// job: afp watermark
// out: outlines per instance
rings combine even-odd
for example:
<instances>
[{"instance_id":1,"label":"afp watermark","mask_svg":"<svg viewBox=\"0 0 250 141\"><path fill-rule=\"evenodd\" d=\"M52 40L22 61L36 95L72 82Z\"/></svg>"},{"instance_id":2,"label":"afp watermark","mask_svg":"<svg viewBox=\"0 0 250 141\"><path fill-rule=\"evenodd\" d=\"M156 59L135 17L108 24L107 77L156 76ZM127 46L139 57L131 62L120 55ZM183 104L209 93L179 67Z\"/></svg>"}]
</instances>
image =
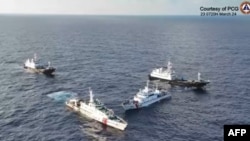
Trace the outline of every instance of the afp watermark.
<instances>
[{"instance_id":1,"label":"afp watermark","mask_svg":"<svg viewBox=\"0 0 250 141\"><path fill-rule=\"evenodd\" d=\"M250 141L250 125L224 125L224 141Z\"/></svg>"}]
</instances>

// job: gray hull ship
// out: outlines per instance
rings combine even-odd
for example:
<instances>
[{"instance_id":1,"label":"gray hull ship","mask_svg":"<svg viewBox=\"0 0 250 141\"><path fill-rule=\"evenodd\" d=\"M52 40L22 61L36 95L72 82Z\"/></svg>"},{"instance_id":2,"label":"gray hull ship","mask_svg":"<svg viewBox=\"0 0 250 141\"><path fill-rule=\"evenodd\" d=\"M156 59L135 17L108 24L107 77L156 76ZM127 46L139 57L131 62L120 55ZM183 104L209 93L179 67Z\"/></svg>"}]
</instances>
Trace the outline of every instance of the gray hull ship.
<instances>
[{"instance_id":1,"label":"gray hull ship","mask_svg":"<svg viewBox=\"0 0 250 141\"><path fill-rule=\"evenodd\" d=\"M152 80L162 80L167 82L172 85L187 87L190 87L201 88L205 86L211 82L208 80L203 80L201 79L201 75L202 74L198 73L198 79L196 80L188 80L177 78L174 71L172 69L172 64L169 60L167 67L162 67L153 69L153 70L149 75L149 79Z\"/></svg>"},{"instance_id":2,"label":"gray hull ship","mask_svg":"<svg viewBox=\"0 0 250 141\"><path fill-rule=\"evenodd\" d=\"M52 68L49 61L48 64L49 65L43 65L39 64L37 60L36 55L33 56L35 57L31 59L27 59L24 64L24 68L32 71L38 73L42 73L48 75L52 75L55 71L56 70L53 66Z\"/></svg>"}]
</instances>

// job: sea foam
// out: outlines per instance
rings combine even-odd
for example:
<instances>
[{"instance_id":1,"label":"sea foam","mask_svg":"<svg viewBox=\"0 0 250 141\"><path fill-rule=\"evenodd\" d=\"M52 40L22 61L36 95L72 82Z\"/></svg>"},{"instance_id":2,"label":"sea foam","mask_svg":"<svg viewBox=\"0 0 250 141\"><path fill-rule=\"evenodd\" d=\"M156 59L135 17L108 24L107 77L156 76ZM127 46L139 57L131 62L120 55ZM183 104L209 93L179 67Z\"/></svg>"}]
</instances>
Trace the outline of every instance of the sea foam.
<instances>
[{"instance_id":1,"label":"sea foam","mask_svg":"<svg viewBox=\"0 0 250 141\"><path fill-rule=\"evenodd\" d=\"M77 93L65 91L61 91L57 92L54 92L47 95L49 97L55 100L56 101L60 102L64 102L69 99L72 98L79 96L77 94Z\"/></svg>"}]
</instances>

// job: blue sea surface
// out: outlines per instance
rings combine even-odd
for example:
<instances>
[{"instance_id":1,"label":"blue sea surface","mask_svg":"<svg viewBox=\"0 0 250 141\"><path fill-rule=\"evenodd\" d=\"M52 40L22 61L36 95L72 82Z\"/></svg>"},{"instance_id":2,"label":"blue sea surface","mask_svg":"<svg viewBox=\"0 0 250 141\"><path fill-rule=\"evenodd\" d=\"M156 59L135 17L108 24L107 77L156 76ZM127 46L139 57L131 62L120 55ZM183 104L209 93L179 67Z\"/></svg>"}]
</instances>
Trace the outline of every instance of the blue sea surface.
<instances>
[{"instance_id":1,"label":"blue sea surface","mask_svg":"<svg viewBox=\"0 0 250 141\"><path fill-rule=\"evenodd\" d=\"M0 130L0 140L5 141L85 141L89 140L102 141L187 141L223 141L223 124L250 124L250 68L250 48L249 44L250 34L249 24L250 20L248 16L210 18L194 16L58 16L0 15ZM197 90L174 87L168 89L172 95L172 99L159 102L149 107L135 111L125 112L121 106L122 101L131 97L141 88L145 86L149 74L152 69L166 64L168 60L172 61L176 73L186 78L197 79L197 73L201 72L203 78L212 81L204 90ZM116 113L127 121L128 125L125 131L120 131L110 127L106 127L95 121L75 113L65 107L64 100L76 95L88 99L88 86L93 89L94 95L98 98ZM42 60L51 62L57 69L54 77L47 76L28 72L23 69L23 64L26 59L32 57L34 53Z\"/></svg>"}]
</instances>

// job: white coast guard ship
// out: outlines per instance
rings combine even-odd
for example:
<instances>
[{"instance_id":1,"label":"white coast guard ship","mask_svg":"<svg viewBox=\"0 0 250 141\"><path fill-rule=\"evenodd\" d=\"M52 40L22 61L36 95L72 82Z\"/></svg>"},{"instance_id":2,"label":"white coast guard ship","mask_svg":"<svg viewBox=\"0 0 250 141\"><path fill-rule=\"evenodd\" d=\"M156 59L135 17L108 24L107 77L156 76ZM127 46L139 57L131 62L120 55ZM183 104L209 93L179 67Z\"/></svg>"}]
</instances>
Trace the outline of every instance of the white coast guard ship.
<instances>
[{"instance_id":1,"label":"white coast guard ship","mask_svg":"<svg viewBox=\"0 0 250 141\"><path fill-rule=\"evenodd\" d=\"M83 99L74 98L67 101L66 100L66 105L71 108L75 111L80 113L90 118L100 122L104 124L120 130L124 130L126 128L127 124L128 123L121 118L114 114L114 112L110 109L107 108L97 99L92 98L94 97L91 89L89 89L89 92L90 98L89 102L82 100Z\"/></svg>"},{"instance_id":2,"label":"white coast guard ship","mask_svg":"<svg viewBox=\"0 0 250 141\"><path fill-rule=\"evenodd\" d=\"M24 64L24 68L27 69L31 70L38 73L51 74L55 71L55 69L53 66L52 68L49 61L47 66L45 65L40 65L37 60L36 54L34 54L34 58L30 59L27 59Z\"/></svg>"},{"instance_id":3,"label":"white coast guard ship","mask_svg":"<svg viewBox=\"0 0 250 141\"><path fill-rule=\"evenodd\" d=\"M159 88L152 89L148 87L148 85L149 81L148 80L147 84L143 90L139 90L139 92L131 99L127 100L122 103L122 107L126 110L136 109L144 107L146 107L161 100L166 99L171 97L172 96L165 91L161 91L157 89Z\"/></svg>"}]
</instances>

